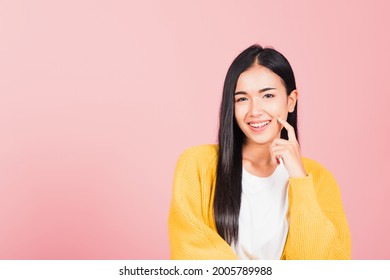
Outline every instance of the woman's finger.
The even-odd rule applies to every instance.
[[[280,163],[280,159],[284,160],[284,155],[287,151],[288,153],[288,148],[285,146],[271,146],[270,150],[271,156],[274,162],[278,164]]]
[[[277,138],[275,138],[272,143],[271,146],[280,145],[286,145],[291,143],[291,142],[285,139]]]
[[[291,141],[297,141],[294,128],[286,121],[285,121],[279,117],[277,119],[283,126],[287,131],[288,133],[288,140]]]

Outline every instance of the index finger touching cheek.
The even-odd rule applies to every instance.
[[[288,140],[290,140],[297,141],[295,133],[294,127],[292,126],[286,121],[279,117],[277,117],[277,119],[284,127],[286,129],[288,133]]]

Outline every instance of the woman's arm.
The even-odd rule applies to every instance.
[[[199,147],[195,147],[189,149],[182,154],[178,161],[175,172],[171,205],[170,209],[168,225],[171,254],[171,259],[237,259],[230,246],[220,236],[216,231],[207,224],[207,218],[202,213],[202,205],[209,205],[210,195],[211,185],[212,181],[208,173],[204,171],[207,167],[207,158],[211,158],[208,151]],[[202,187],[209,188],[208,190],[202,189]],[[206,204],[203,200],[208,200]]]
[[[350,235],[344,211],[342,205],[341,197],[339,189],[333,175],[322,166],[314,161],[306,159],[304,162],[300,154],[300,148],[295,133],[294,128],[286,121],[278,117],[278,120],[288,132],[288,140],[276,138],[270,147],[271,156],[278,162],[279,158],[283,159],[284,164],[290,177],[289,182],[289,221],[290,223],[288,237],[282,259],[351,259],[351,254]]]
[[[285,250],[285,259],[351,259],[351,245],[350,234],[345,214],[343,209],[340,192],[337,184],[332,174],[323,167],[317,164],[312,174],[310,171],[308,176],[303,178],[290,178],[289,183],[289,195],[290,207],[289,211],[290,227]],[[314,179],[313,174],[317,174]]]

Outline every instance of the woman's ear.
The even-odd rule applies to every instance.
[[[288,110],[291,114],[295,109],[295,107],[298,97],[298,92],[297,90],[293,90],[288,97]]]

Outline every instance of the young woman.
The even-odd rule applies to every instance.
[[[224,86],[220,114],[218,145],[202,145],[187,149],[179,158],[175,173],[171,206],[169,216],[169,235],[172,259],[351,259],[350,233],[343,208],[339,189],[333,175],[316,161],[301,156],[298,140],[297,121],[297,102],[298,96],[293,71],[287,59],[274,49],[254,45],[243,51],[234,61],[227,72]]]

